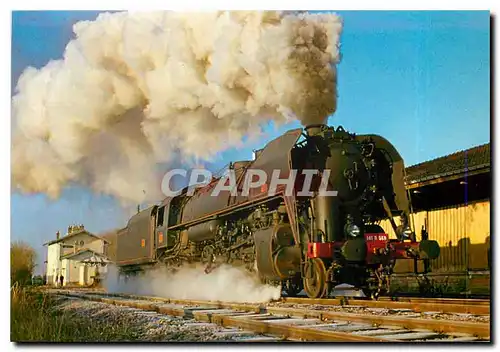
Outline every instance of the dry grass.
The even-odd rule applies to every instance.
[[[52,298],[47,294],[42,291],[31,288],[26,288],[16,284],[11,289],[11,341],[16,342],[103,342],[126,341],[136,340],[136,337],[125,324],[121,325],[120,324],[111,326],[103,322],[95,322],[88,318],[71,315],[61,312]]]

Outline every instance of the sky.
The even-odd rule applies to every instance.
[[[338,66],[338,109],[329,119],[329,124],[335,126],[341,125],[351,132],[359,134],[380,134],[392,142],[404,158],[407,166],[482,144],[490,142],[490,22],[489,12],[399,12],[377,11],[338,11],[344,22],[341,46],[342,61]],[[57,201],[51,201],[44,195],[23,195],[11,193],[11,241],[21,240],[30,243],[39,253],[37,273],[43,272],[46,253],[43,243],[55,238],[56,231],[63,233],[69,224],[83,224],[94,234],[126,226],[127,214],[112,197],[94,194],[88,189],[71,186]],[[72,26],[77,21],[95,19],[99,12],[81,11],[12,12],[12,96],[19,76],[27,66],[44,67],[50,60],[62,58],[65,46],[72,37]],[[269,128],[265,138],[241,149],[232,149],[221,154],[212,167],[217,168],[234,160],[249,159],[253,149],[262,147],[269,140],[289,129],[300,127],[297,122],[285,126]]]

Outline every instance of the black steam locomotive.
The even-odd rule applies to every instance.
[[[152,206],[137,213],[117,235],[117,264],[124,273],[142,270],[152,265],[163,265],[174,268],[187,262],[200,262],[205,264],[207,272],[223,263],[245,266],[249,271],[255,271],[263,281],[281,283],[290,296],[303,289],[309,297],[325,297],[335,284],[348,283],[375,297],[386,288],[397,259],[422,260],[436,258],[439,254],[438,242],[423,238],[419,243],[409,221],[410,205],[404,185],[404,166],[402,158],[391,143],[378,135],[353,135],[340,127],[336,129],[322,124],[289,131],[270,142],[258,152],[254,160],[231,162],[229,169],[234,172],[237,192],[225,190],[214,196],[212,191],[225,176],[221,176],[190,194],[187,187],[177,196],[167,198],[159,205]],[[280,185],[275,193],[269,192],[273,172],[284,180],[297,173],[290,192]],[[249,181],[247,176],[257,170],[270,177],[259,187],[247,188],[248,192],[240,192]],[[378,224],[384,219],[389,219],[398,238],[390,238]],[[301,192],[307,182],[304,170],[317,170],[309,179],[310,191],[307,195]],[[326,195],[321,190],[322,185],[336,196]],[[397,215],[400,220],[398,225],[394,219]],[[329,177],[323,182],[325,173]]]

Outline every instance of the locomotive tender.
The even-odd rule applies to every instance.
[[[299,191],[303,189],[304,177],[295,178],[293,194],[286,194],[283,187],[279,187],[274,195],[267,193],[270,178],[259,188],[251,188],[246,195],[225,190],[215,197],[210,192],[215,186],[217,179],[189,195],[186,187],[179,195],[164,199],[162,203],[140,211],[131,218],[126,227],[118,232],[116,262],[122,272],[134,272],[148,266],[161,264],[173,268],[188,262],[203,262],[207,272],[223,263],[245,266],[248,271],[255,271],[264,282],[281,283],[289,295],[294,295],[303,289],[309,297],[319,298],[327,295],[335,284],[347,283],[362,289],[372,297],[377,296],[387,288],[396,260],[429,260],[439,256],[439,245],[424,235],[418,243],[410,222],[410,202],[404,186],[404,166],[402,158],[392,144],[379,135],[357,135],[349,133],[341,127],[336,128],[323,125],[314,125],[299,129],[291,130],[273,140],[257,153],[253,161],[237,161],[228,166],[235,172],[237,189],[241,190],[245,176],[250,170],[262,170],[269,176],[277,169],[281,180],[287,178],[293,170],[319,170],[312,180],[313,196],[303,196]],[[318,191],[320,175],[329,169],[328,189],[337,191],[337,196],[326,196]],[[388,218],[398,238],[390,239],[378,223]],[[400,224],[396,225],[395,216],[400,216]]]

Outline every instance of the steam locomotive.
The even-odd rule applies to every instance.
[[[402,158],[392,144],[379,135],[355,135],[344,130],[341,126],[314,125],[289,131],[268,143],[252,161],[238,161],[230,164],[229,169],[235,172],[237,189],[241,190],[246,176],[253,170],[260,170],[270,176],[276,169],[281,179],[286,179],[293,171],[318,170],[311,180],[311,192],[305,196],[300,191],[305,182],[305,177],[296,177],[291,194],[279,186],[274,194],[267,192],[270,178],[259,188],[251,188],[247,194],[235,193],[226,190],[213,197],[211,191],[220,177],[190,194],[187,187],[178,195],[164,199],[162,203],[140,211],[130,218],[126,227],[117,232],[117,263],[123,273],[135,272],[151,265],[163,265],[174,268],[187,262],[204,263],[207,272],[224,263],[244,266],[247,270],[255,272],[262,281],[281,284],[288,295],[294,295],[303,289],[308,297],[317,298],[327,296],[335,285],[343,283],[352,285],[375,298],[387,289],[396,260],[426,260],[438,258],[440,249],[438,243],[424,236],[418,241],[409,221],[410,203],[404,185],[404,166]],[[328,196],[319,191],[319,177],[328,171],[327,188],[336,191],[336,196]],[[391,239],[378,224],[388,218],[397,237]]]

